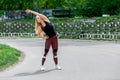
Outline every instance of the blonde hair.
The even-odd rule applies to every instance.
[[[40,26],[41,26],[40,23],[39,24],[35,18],[35,29],[36,35],[37,33],[39,37],[43,32],[43,31]]]

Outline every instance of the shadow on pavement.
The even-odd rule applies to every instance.
[[[34,75],[47,73],[53,71],[57,69],[50,69],[48,70],[43,71],[39,70],[33,73],[26,73],[28,72],[24,73],[20,73],[13,76],[19,77],[20,76],[25,76]]]

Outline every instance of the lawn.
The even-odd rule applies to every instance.
[[[19,61],[19,57],[21,56],[21,51],[20,51],[9,46],[8,45],[0,44],[0,71],[3,70],[16,63]]]

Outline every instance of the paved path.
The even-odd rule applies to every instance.
[[[62,70],[55,70],[54,67],[54,63],[52,59],[52,52],[51,48],[47,57],[47,60],[45,64],[46,70],[45,72],[41,72],[40,69],[41,58],[43,53],[44,45],[44,40],[39,39],[35,38],[37,39],[0,39],[0,43],[7,44],[22,51],[25,55],[25,57],[23,61],[13,67],[10,68],[2,72],[0,72],[0,80],[120,80],[120,44],[119,42],[115,42],[109,41],[111,42],[105,41],[93,41],[73,40],[59,40],[59,49],[58,54],[59,60],[59,64],[62,68]]]

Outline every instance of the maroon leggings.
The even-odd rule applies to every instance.
[[[54,61],[57,66],[58,62],[57,54],[58,46],[58,38],[59,37],[55,36],[54,37],[47,39],[45,43],[45,50],[42,60],[42,64],[43,66],[46,59],[46,57],[49,51],[50,47],[51,46],[52,46],[53,56]]]

